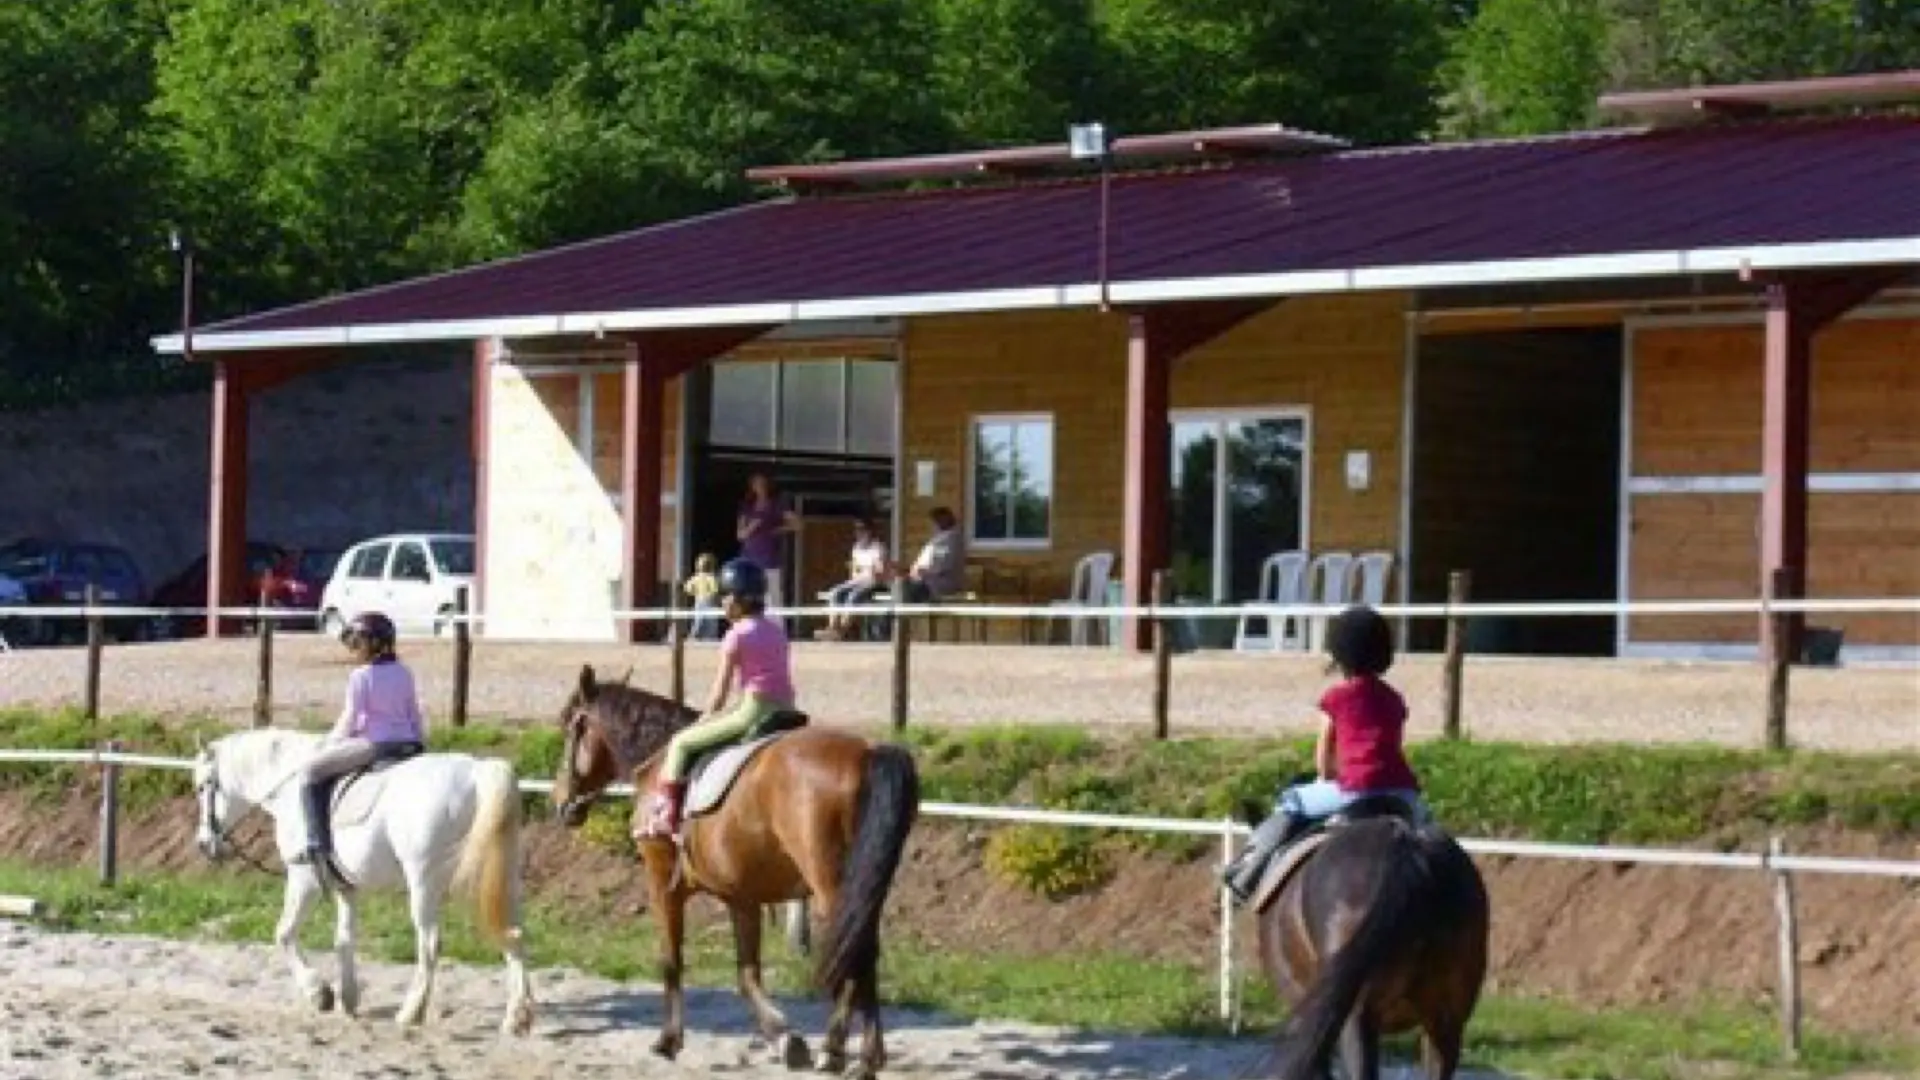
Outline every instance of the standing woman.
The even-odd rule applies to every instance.
[[[784,605],[782,536],[798,530],[798,518],[773,490],[769,477],[757,472],[750,477],[746,496],[741,503],[738,516],[736,534],[741,546],[740,554],[760,567],[766,574],[765,603],[770,608],[778,608]]]

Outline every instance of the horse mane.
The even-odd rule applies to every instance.
[[[698,719],[698,711],[660,695],[622,683],[598,681],[595,694],[589,706],[596,719],[603,739],[616,758],[621,774],[630,776],[659,753],[673,734]]]
[[[277,783],[293,768],[296,761],[304,760],[324,737],[321,733],[281,728],[242,730],[222,737],[209,745],[221,773],[236,783]]]

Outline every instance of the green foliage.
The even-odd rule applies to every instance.
[[[1100,839],[1089,831],[1022,825],[999,829],[988,839],[984,854],[986,868],[1001,878],[1054,901],[1098,889],[1112,877],[1113,864]]]

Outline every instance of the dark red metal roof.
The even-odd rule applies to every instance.
[[[1725,115],[1753,116],[1799,109],[1878,105],[1920,100],[1920,69],[1771,82],[1700,86],[1673,89],[1621,92],[1602,95],[1597,102],[1601,112],[1653,123],[1699,121]]]
[[[1920,119],[1885,116],[1731,124],[1662,131],[1616,130],[1528,140],[1340,152],[1304,157],[1114,176],[1110,277],[1116,282],[1799,243],[1920,238]],[[1098,184],[1090,177],[1007,185],[773,201],[197,328],[195,335],[932,294],[1091,283],[1097,271]]]

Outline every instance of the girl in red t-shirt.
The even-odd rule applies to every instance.
[[[1418,781],[1403,752],[1403,734],[1408,712],[1403,696],[1382,678],[1394,660],[1393,632],[1387,621],[1369,606],[1350,606],[1331,622],[1327,636],[1332,670],[1343,678],[1318,701],[1324,720],[1314,756],[1319,779],[1286,787],[1277,800],[1275,813],[1256,829],[1246,850],[1225,872],[1226,885],[1240,903],[1245,903],[1271,858],[1315,823],[1370,795],[1393,795],[1408,803],[1422,820],[1427,816]]]

